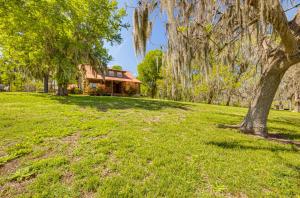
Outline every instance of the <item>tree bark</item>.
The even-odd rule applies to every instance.
[[[257,88],[255,97],[243,122],[240,128],[244,131],[264,136],[268,135],[267,134],[267,119],[272,102],[282,77],[282,73],[277,74],[275,73],[267,73],[266,75],[261,77],[260,82]]]
[[[300,102],[298,102],[300,101],[296,102],[295,107],[295,112],[296,112],[300,113]]]
[[[287,70],[293,63],[288,60],[285,55],[283,51],[278,51],[273,54],[273,56],[269,58],[268,65],[266,66],[257,86],[255,94],[250,106],[247,114],[245,118],[240,127],[242,131],[255,134],[266,137],[267,135],[267,120],[270,109],[277,90],[282,78]]]
[[[295,96],[295,106],[294,111],[299,113],[300,111],[300,93],[299,95],[296,91]]]
[[[44,93],[48,93],[48,89],[49,90],[48,88],[49,76],[48,74],[44,74]]]
[[[214,92],[212,91],[210,91],[208,97],[208,101],[207,102],[208,104],[212,104],[214,96]]]
[[[151,98],[154,98],[156,94],[156,85],[154,85],[151,89]]]
[[[230,89],[230,91],[227,98],[226,105],[227,106],[229,106],[231,101],[231,97],[232,91]]]
[[[58,87],[57,95],[60,96],[67,96],[68,95],[67,86],[68,85],[59,84]]]

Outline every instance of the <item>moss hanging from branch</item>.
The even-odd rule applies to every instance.
[[[167,69],[172,75],[172,98],[178,98],[177,94],[187,96],[193,89],[192,65],[196,65],[203,73],[203,75],[207,75],[213,66],[213,61],[222,62],[233,67],[236,66],[236,57],[243,57],[245,63],[252,65],[258,64],[263,65],[271,54],[273,50],[283,46],[289,52],[294,52],[295,48],[295,40],[290,29],[279,0],[219,0],[221,1],[209,0],[141,0],[139,5],[134,14],[134,44],[137,54],[144,54],[146,47],[146,43],[150,36],[151,24],[149,21],[149,15],[152,10],[154,4],[160,6],[161,12],[165,12],[167,16],[167,20],[166,29],[168,42],[164,58]],[[212,60],[211,56],[215,56]]]
[[[148,39],[150,38],[152,30],[152,23],[149,19],[149,4],[145,3],[141,3],[140,7],[135,8],[133,18],[133,39],[135,51],[137,55],[143,55],[144,57],[146,50],[146,44]]]

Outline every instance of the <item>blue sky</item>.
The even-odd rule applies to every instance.
[[[130,71],[135,75],[137,75],[137,65],[141,60],[141,58],[137,58],[134,51],[133,44],[132,31],[132,27],[131,27],[127,29],[123,29],[121,33],[123,40],[121,44],[112,46],[108,45],[109,53],[112,55],[113,59],[109,64],[109,66],[116,65],[121,65],[125,71],[126,70]],[[161,46],[166,44],[165,21],[165,17],[160,16],[159,11],[152,14],[151,18],[153,22],[153,29],[151,38],[148,42],[147,47],[147,51],[154,49],[160,48]],[[128,6],[126,10],[128,15],[124,18],[124,22],[129,24],[132,26],[133,8],[128,7],[131,6],[135,6],[137,0],[118,0],[119,3],[119,7],[123,7],[127,4]],[[286,13],[290,20],[296,13],[297,9],[294,9]],[[291,7],[291,5],[284,5],[285,9]],[[300,3],[300,0],[297,0],[296,3]]]
[[[112,56],[114,60],[109,63],[109,66],[116,65],[121,65],[125,71],[126,70],[131,71],[135,75],[137,75],[137,65],[141,60],[141,58],[137,58],[134,51],[133,44],[132,32],[132,28],[133,8],[128,7],[136,5],[136,0],[118,0],[119,4],[119,7],[125,7],[125,3],[128,5],[127,10],[128,15],[124,18],[123,22],[130,24],[131,27],[127,29],[123,29],[121,33],[122,34],[123,42],[119,45],[112,46],[108,46],[109,52]],[[162,18],[160,15],[159,11],[152,14],[151,18],[153,22],[153,30],[151,38],[148,42],[147,47],[147,51],[154,49],[158,49],[159,48],[166,43],[166,37],[164,25]]]

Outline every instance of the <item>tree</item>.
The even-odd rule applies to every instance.
[[[152,50],[147,53],[144,59],[138,66],[138,80],[139,78],[142,82],[143,87],[144,86],[146,94],[154,98],[157,92],[157,80],[161,78],[160,74],[160,70],[162,65],[162,56],[163,54],[161,50]]]
[[[112,65],[112,69],[119,70],[121,71],[122,69],[123,71],[122,66],[118,65],[114,65],[113,67]]]
[[[78,70],[77,66],[82,63],[89,64],[97,70],[103,72],[106,68],[107,62],[112,59],[104,46],[104,42],[117,43],[121,42],[120,31],[121,27],[128,27],[120,21],[125,14],[124,9],[117,9],[117,1],[101,0],[94,0],[86,1],[80,0],[60,1],[56,0],[52,1],[36,1],[32,0],[24,1],[19,1],[13,0],[4,4],[0,8],[0,23],[1,21],[0,31],[2,35],[0,43],[5,59],[28,68],[30,72],[45,79],[45,91],[47,91],[47,81],[50,71],[54,76],[58,85],[58,95],[67,95],[67,84],[76,74]]]
[[[287,71],[283,78],[282,82],[280,84],[279,88],[277,92],[277,96],[276,98],[280,100],[288,100],[289,102],[289,108],[290,110],[299,111],[300,108],[297,106],[300,105],[298,101],[297,103],[298,96],[300,93],[300,67],[294,66],[292,67],[294,67]]]
[[[292,21],[288,22],[286,13],[283,7],[283,3],[288,4],[296,1],[264,0],[235,1],[187,0],[180,1],[174,0],[163,0],[157,1],[141,0],[135,11],[140,20],[134,19],[136,21],[143,21],[143,24],[147,24],[148,17],[150,10],[159,5],[162,11],[166,11],[168,18],[167,29],[168,43],[166,55],[167,59],[167,65],[172,68],[172,75],[175,80],[188,90],[192,89],[192,64],[196,59],[200,63],[199,66],[209,73],[213,65],[209,60],[209,56],[212,52],[217,54],[219,61],[234,65],[235,59],[231,59],[228,55],[237,54],[244,50],[244,54],[250,57],[257,62],[256,65],[262,65],[262,70],[249,110],[242,123],[236,127],[243,131],[256,134],[263,136],[267,136],[267,119],[273,99],[283,76],[290,67],[300,62],[299,49],[299,42],[300,10]],[[141,30],[142,26],[138,23],[135,23],[134,33],[135,43],[144,43],[148,38],[148,34],[138,34],[141,32],[149,32],[148,26]],[[137,52],[141,52],[146,48],[143,46],[135,45]],[[175,85],[172,93],[177,93]]]

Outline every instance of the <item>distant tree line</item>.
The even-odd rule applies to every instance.
[[[183,95],[179,95],[175,98],[172,97],[172,76],[169,70],[163,63],[164,53],[160,50],[151,50],[146,54],[144,58],[138,66],[138,77],[142,82],[141,91],[142,95],[154,98],[167,99],[173,99],[182,101],[201,102],[212,104],[239,106],[248,107],[255,91],[256,85],[261,74],[261,67],[254,65],[246,65],[233,67],[233,68],[228,65],[216,63],[208,74],[201,70],[196,65],[193,67],[192,82],[193,89],[189,92]],[[293,68],[285,74],[274,99],[273,106],[275,108],[282,109],[297,110],[296,101],[296,94],[300,92],[300,68]],[[182,89],[178,83],[178,90]]]

